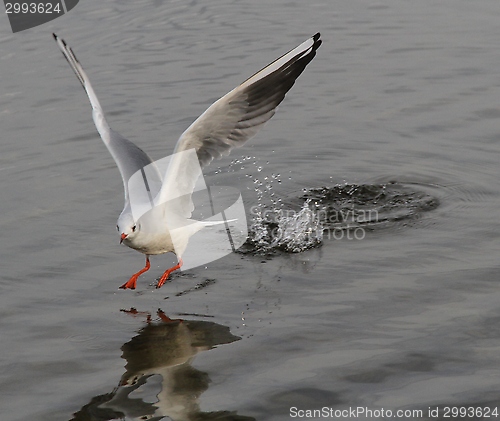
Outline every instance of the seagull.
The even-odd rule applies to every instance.
[[[228,155],[233,148],[240,147],[255,134],[275,113],[277,107],[313,58],[321,44],[320,32],[315,35],[272,62],[215,102],[185,130],[176,143],[172,160],[168,168],[167,174],[163,174],[148,155],[132,142],[110,128],[104,116],[103,110],[87,75],[72,50],[63,39],[53,34],[54,39],[88,95],[92,108],[93,120],[102,140],[114,159],[121,174],[125,192],[125,205],[116,223],[121,243],[144,254],[146,258],[146,265],[119,288],[135,290],[138,277],[150,269],[150,256],[172,252],[176,255],[178,263],[164,272],[155,287],[161,288],[172,272],[182,267],[182,256],[191,235],[209,224],[189,219],[193,207],[190,194],[199,175],[195,167],[202,168],[210,164],[213,159]],[[157,185],[155,203],[159,204],[169,201],[169,196],[179,200],[171,200],[172,206],[156,206],[149,212],[138,217],[133,211],[134,199],[129,185],[135,173],[144,173],[147,168]],[[175,208],[175,212],[167,212],[166,208]],[[187,194],[178,194],[179,189]],[[197,160],[193,166],[193,155]],[[181,225],[182,229],[171,229]]]

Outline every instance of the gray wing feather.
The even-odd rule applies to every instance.
[[[128,181],[133,174],[147,166],[153,163],[152,159],[141,149],[132,142],[110,128],[110,127],[105,119],[103,111],[87,75],[70,47],[66,43],[64,40],[53,34],[54,38],[66,59],[84,88],[89,98],[92,107],[94,123],[104,143],[110,152],[118,167],[122,177],[125,194],[125,207],[129,201]],[[158,179],[161,183],[161,177],[158,171],[153,172]]]
[[[317,50],[321,44],[320,35],[318,32],[311,38],[282,56],[255,74],[233,90],[215,102],[183,133],[177,143],[175,153],[193,148],[197,151],[199,162],[202,167],[206,166],[214,159],[230,153],[231,149],[242,146],[246,141],[256,134],[260,127],[274,115],[276,108],[282,101],[297,79],[315,55]]]

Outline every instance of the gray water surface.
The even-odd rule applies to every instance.
[[[5,14],[0,31],[0,128],[0,231],[2,240],[0,290],[0,411],[2,420],[217,419],[289,420],[291,410],[364,408],[382,410],[424,410],[409,419],[429,418],[428,409],[448,406],[495,407],[500,405],[500,321],[498,140],[500,136],[500,3],[496,1],[381,1],[239,2],[226,0],[207,2],[84,0],[68,14],[42,26],[12,35]],[[124,200],[119,172],[95,131],[87,98],[52,39],[52,31],[68,40],[89,75],[112,126],[158,159],[169,154],[182,131],[215,100],[263,66],[320,30],[324,43],[273,118],[243,149],[207,168],[208,181],[241,189],[249,209],[258,202],[253,180],[281,174],[271,189],[289,209],[298,209],[313,188],[333,193],[324,205],[346,206],[358,196],[357,209],[378,205],[356,191],[400,187],[406,196],[395,195],[380,214],[391,217],[366,223],[363,239],[336,238],[325,235],[322,245],[300,253],[232,254],[207,266],[179,273],[160,290],[154,289],[155,280],[174,260],[173,256],[153,257],[152,270],[139,279],[137,291],[117,290],[144,263],[142,255],[120,245],[115,225]],[[355,187],[355,198],[340,197],[345,185]],[[231,161],[246,156],[253,157],[240,166]],[[422,197],[434,204],[423,209]]]

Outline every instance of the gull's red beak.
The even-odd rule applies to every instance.
[[[127,238],[127,234],[123,233],[122,232],[121,237],[120,243],[121,245],[123,241]]]

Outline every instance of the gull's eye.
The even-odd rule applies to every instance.
[[[136,230],[136,226],[135,224],[132,228],[132,232],[135,232]]]
[[[116,226],[118,233],[119,231],[119,226],[118,225]]]

